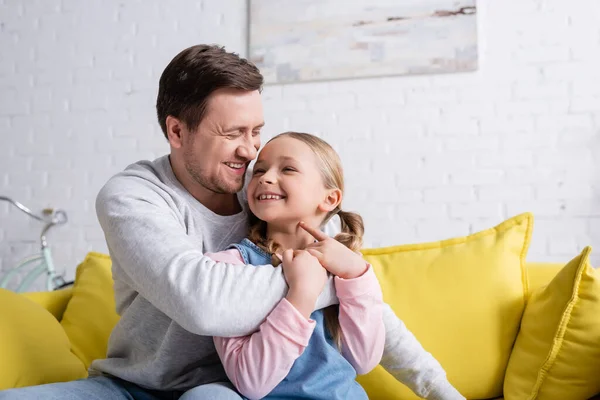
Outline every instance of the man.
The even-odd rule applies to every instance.
[[[162,398],[199,399],[241,399],[228,380],[214,347],[212,336],[230,337],[247,335],[254,331],[286,293],[287,287],[281,268],[266,266],[259,268],[216,263],[202,254],[219,251],[245,237],[247,232],[246,201],[243,196],[244,179],[250,162],[256,157],[260,144],[260,131],[264,124],[261,96],[263,77],[253,64],[219,47],[200,45],[185,49],[171,61],[160,78],[157,106],[158,120],[171,148],[170,154],[152,162],[142,161],[132,165],[109,180],[99,193],[96,204],[98,218],[104,231],[112,260],[117,310],[121,317],[109,340],[107,358],[92,362],[89,379],[2,392],[0,398],[89,399]],[[411,347],[421,356],[424,352],[412,335],[407,336],[403,324],[394,316],[394,323],[386,327],[386,353],[383,363],[398,379],[430,383],[416,389],[429,398],[463,398],[444,396],[454,390],[445,379],[445,373],[432,356],[400,360],[389,350],[398,346]],[[331,281],[318,300],[317,310],[337,302]]]

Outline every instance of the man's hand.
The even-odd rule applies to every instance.
[[[335,276],[346,279],[350,279],[358,277],[366,272],[368,265],[362,257],[323,232],[307,225],[303,222],[300,222],[300,226],[315,238],[318,242],[309,245],[305,250],[318,259],[322,266]]]
[[[327,281],[327,272],[316,258],[308,252],[304,250],[296,250],[289,249],[283,252],[283,261],[282,266],[289,289],[286,299],[301,313],[308,319],[315,308],[316,301]]]

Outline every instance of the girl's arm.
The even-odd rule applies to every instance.
[[[340,301],[339,319],[342,342],[342,354],[351,364],[359,374],[365,374],[371,371],[380,362],[383,352],[385,341],[385,327],[383,321],[383,302],[381,288],[371,266],[367,270],[362,276],[352,279],[342,279],[336,276],[335,281],[336,290]]]
[[[250,399],[259,399],[266,396],[270,392],[287,376],[294,362],[302,353],[308,344],[315,326],[315,321],[305,319],[285,297],[274,309],[260,326],[258,331],[248,336],[228,338],[214,337],[215,346],[229,378],[240,393]],[[242,264],[243,262],[237,248],[222,252],[205,255],[217,261]]]

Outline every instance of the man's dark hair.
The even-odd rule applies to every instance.
[[[247,60],[234,53],[228,52],[222,47],[214,45],[197,45],[188,48],[179,53],[168,65],[163,72],[160,79],[156,106],[158,120],[164,134],[167,138],[166,118],[170,115],[183,121],[191,132],[196,130],[206,112],[207,100],[211,93],[218,89],[225,88],[239,89],[247,91],[262,90],[263,77],[257,67]]]

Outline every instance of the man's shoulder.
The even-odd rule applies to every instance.
[[[128,198],[133,199],[137,198],[146,201],[151,201],[152,198],[167,191],[172,184],[169,180],[165,178],[164,163],[168,161],[165,156],[152,161],[142,160],[128,166],[122,171],[112,176],[104,185],[100,190],[96,198],[96,205],[107,203],[115,200],[120,201]]]
[[[164,175],[163,166],[166,156],[155,159],[154,161],[144,160],[140,160],[129,165],[123,170],[113,175],[108,182],[115,180],[130,179],[130,180],[143,179],[159,179],[161,175]],[[168,162],[167,158],[166,162]]]

